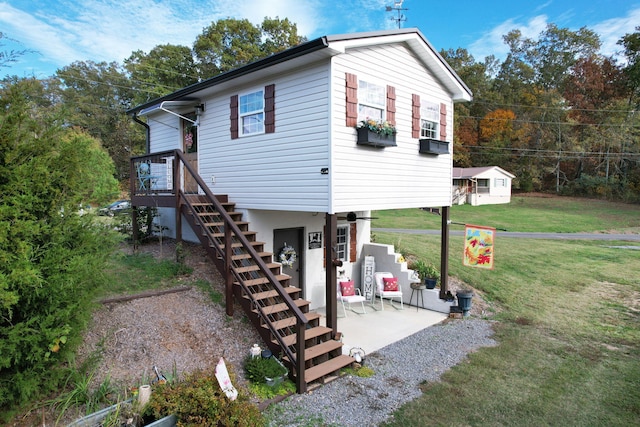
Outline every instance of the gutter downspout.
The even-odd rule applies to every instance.
[[[132,116],[133,120],[138,123],[144,126],[146,130],[145,133],[146,133],[145,154],[149,154],[150,152],[150,126],[145,122],[141,121],[138,117],[136,113],[135,112]]]

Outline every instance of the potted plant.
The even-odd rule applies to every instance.
[[[431,264],[429,264],[422,260],[417,260],[412,264],[411,268],[417,273],[421,280],[423,280],[425,285],[427,289],[433,289],[435,288],[440,277],[440,274],[437,268]]]
[[[396,146],[396,135],[397,131],[394,125],[393,125],[387,121],[377,121],[369,118],[360,122],[357,127],[357,133],[358,135],[357,144],[383,148],[389,146]]]

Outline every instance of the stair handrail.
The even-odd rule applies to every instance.
[[[206,195],[224,220],[225,225],[225,229],[230,229],[254,260],[259,268],[287,305],[297,319],[297,323],[298,353],[295,358],[297,366],[304,363],[304,340],[303,336],[308,320],[290,296],[284,289],[277,278],[274,275],[243,233],[205,183],[199,174],[194,171],[181,150],[175,150],[176,158],[179,160]],[[277,338],[282,348],[286,351],[287,347],[281,339],[280,335],[272,328],[270,323],[267,322]],[[177,189],[180,193],[182,198],[190,205],[181,189]],[[297,369],[297,376],[304,376],[304,370]],[[240,283],[243,283],[243,279],[238,276],[234,274]],[[303,345],[299,344],[302,339]],[[293,358],[294,354],[288,355]]]

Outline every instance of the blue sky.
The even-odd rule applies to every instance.
[[[22,56],[20,62],[0,70],[0,75],[34,76],[42,78],[75,61],[116,61],[121,63],[135,50],[148,51],[156,45],[169,43],[191,46],[197,35],[213,21],[230,17],[241,19],[246,18],[257,25],[265,16],[287,18],[298,24],[299,33],[311,39],[325,35],[397,28],[397,12],[386,12],[384,7],[400,4],[398,0],[15,0],[0,1],[0,31],[5,35],[3,51],[29,49],[37,53]],[[640,0],[560,0],[538,1],[498,0],[404,0],[401,5],[403,17],[402,28],[417,27],[437,49],[465,47],[479,61],[491,53],[502,59],[507,51],[501,36],[518,27],[525,36],[535,37],[550,23],[573,30],[585,26],[599,34],[603,43],[602,53],[612,55],[621,49],[615,44],[624,34],[633,32],[640,23]]]

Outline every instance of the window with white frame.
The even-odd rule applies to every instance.
[[[264,119],[264,91],[262,90],[257,91],[245,94],[239,96],[239,111],[241,135],[247,135],[263,133],[265,132]]]
[[[386,86],[377,84],[362,80],[358,80],[358,121],[370,119],[374,120],[378,122],[382,122],[386,119],[385,115],[386,109]]]
[[[505,187],[507,186],[506,179],[504,178],[495,178],[495,187]]]
[[[420,108],[421,130],[420,137],[423,138],[438,139],[438,126],[440,115],[440,108],[438,104],[426,101],[422,101]]]
[[[345,261],[349,261],[348,254],[349,256],[349,225],[342,226],[338,226],[336,232],[337,230],[336,258]]]

